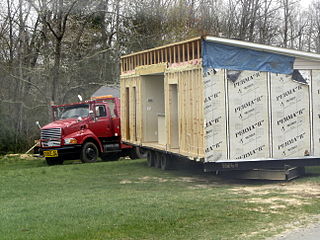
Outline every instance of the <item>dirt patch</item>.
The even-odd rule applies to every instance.
[[[251,195],[265,195],[274,193],[281,194],[286,194],[294,196],[296,198],[320,198],[320,184],[312,183],[282,183],[280,184],[275,184],[263,186],[249,186],[237,187],[232,189],[235,193]]]
[[[263,204],[266,206],[261,206],[250,209],[251,210],[266,213],[274,213],[281,210],[295,206],[298,206],[311,204],[310,199],[320,198],[320,184],[312,183],[297,183],[292,182],[288,183],[284,183],[274,184],[262,186],[248,186],[236,187],[231,189],[234,193],[242,195],[248,197],[244,200],[249,203]],[[276,197],[272,196],[276,194]]]
[[[129,180],[122,180],[121,179],[120,184],[131,184],[133,182]]]
[[[139,183],[154,181],[162,183],[163,182],[167,182],[168,180],[168,179],[157,177],[155,177],[145,176],[137,179],[140,180],[136,183],[138,183],[141,182]]]
[[[245,201],[252,203],[266,204],[270,205],[269,206],[265,208],[263,207],[259,207],[253,210],[260,212],[274,212],[279,209],[284,209],[291,206],[298,206],[302,205],[309,204],[308,202],[300,199],[292,198],[268,197],[270,198],[251,198]]]
[[[37,158],[32,156],[34,155],[30,154],[8,154],[3,157],[9,159],[12,158],[18,158],[26,160],[34,160]]]
[[[190,188],[195,189],[205,188],[209,188],[214,186],[216,185],[212,183],[206,179],[199,178],[195,177],[183,177],[171,178],[167,178],[148,176],[144,176],[142,177],[141,177],[136,180],[131,181],[125,179],[120,181],[120,184],[140,183],[155,182],[163,183],[168,182],[176,182],[191,183],[195,183],[195,185],[194,186],[190,186]]]

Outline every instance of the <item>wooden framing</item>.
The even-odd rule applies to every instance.
[[[189,40],[163,46],[131,54],[121,57],[121,69],[122,73],[133,71],[136,67],[162,63],[164,62],[171,63],[180,63],[188,61],[195,59],[199,59],[201,56],[201,43],[202,37],[198,37]]]
[[[193,158],[204,158],[204,139],[203,112],[202,73],[201,59],[195,63],[191,62],[201,56],[201,37],[128,55],[121,58],[122,72],[120,84],[121,92],[121,118],[122,140],[134,144],[152,147],[173,152]],[[146,120],[146,115],[150,109],[155,108],[149,106],[155,101],[160,101],[145,96],[146,92],[155,91],[147,88],[149,87],[148,81],[155,81],[151,79],[156,79],[163,82],[163,100],[164,112],[159,109],[158,114],[164,114],[165,118],[165,129],[152,129],[150,133],[166,131],[160,136],[166,136],[164,141],[151,141],[145,132]],[[156,92],[161,89],[158,87],[154,87]],[[158,128],[164,124],[157,124]]]

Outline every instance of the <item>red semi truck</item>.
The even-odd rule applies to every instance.
[[[52,106],[53,114],[53,122],[41,127],[40,147],[39,151],[46,159],[48,165],[62,164],[66,160],[80,159],[83,163],[89,163],[96,162],[98,157],[105,161],[114,161],[124,156],[128,156],[132,159],[141,158],[145,157],[138,147],[134,147],[121,143],[120,114],[120,103],[119,98],[109,96],[97,97],[91,100],[70,104],[58,105]]]

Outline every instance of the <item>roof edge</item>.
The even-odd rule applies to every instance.
[[[277,47],[261,44],[249,42],[238,40],[222,38],[209,36],[205,36],[204,39],[206,41],[229,45],[257,50],[261,51],[270,52],[291,56],[298,57],[320,61],[320,54],[319,54],[308,52],[297,50],[290,49],[286,48]]]

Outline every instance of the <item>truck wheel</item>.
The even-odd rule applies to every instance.
[[[160,153],[155,153],[154,167],[156,168],[160,168],[161,166],[161,158],[162,154]]]
[[[94,143],[90,142],[86,142],[83,146],[81,150],[80,156],[80,160],[84,163],[91,163],[96,162],[99,154],[99,152],[97,147]]]
[[[135,159],[142,159],[147,158],[147,151],[146,151],[140,147],[133,147],[130,151],[129,155],[130,159],[134,160]]]
[[[151,151],[147,151],[147,163],[148,167],[153,167],[154,165],[154,156],[155,154]]]
[[[47,163],[47,165],[51,166],[55,165],[59,165],[63,164],[63,159],[59,158],[45,158]]]
[[[117,153],[113,153],[105,154],[100,156],[103,161],[116,161],[120,158],[120,154],[116,152]]]

